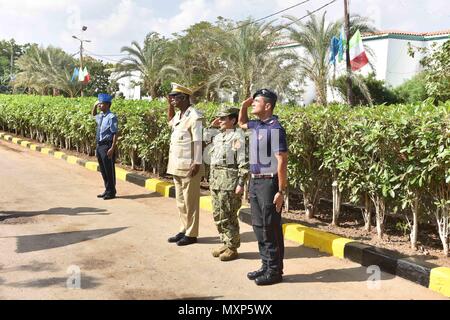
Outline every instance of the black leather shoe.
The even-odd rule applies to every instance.
[[[262,275],[268,271],[263,267],[258,270],[251,272],[248,273],[247,276],[249,280],[254,280],[258,277]]]
[[[269,270],[264,274],[260,276],[255,279],[255,283],[259,286],[270,285],[282,282],[282,275],[278,272]]]
[[[108,195],[108,194],[104,196],[103,199],[106,200],[114,199],[115,197],[115,195]]]
[[[192,237],[184,236],[183,238],[176,242],[178,246],[183,246],[192,244],[197,242],[197,238],[196,237]]]
[[[97,195],[98,198],[103,198],[106,194],[106,192],[102,192],[104,193]]]
[[[180,240],[184,237],[185,234],[183,233],[178,233],[178,234],[174,236],[169,238],[168,241],[169,242],[171,243],[176,242]]]

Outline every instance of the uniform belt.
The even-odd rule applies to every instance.
[[[251,177],[251,178],[256,179],[269,179],[273,178],[277,176],[277,173],[265,174],[253,174],[252,172]]]
[[[215,169],[234,169],[238,170],[238,169],[236,165],[229,164],[231,165],[212,165],[211,167]]]
[[[107,145],[112,144],[112,141],[110,140],[104,140],[96,143],[98,144],[96,145]]]

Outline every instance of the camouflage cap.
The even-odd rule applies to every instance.
[[[240,110],[238,108],[231,106],[222,106],[218,111],[216,114],[216,117],[219,117],[233,115],[233,114],[238,115]]]

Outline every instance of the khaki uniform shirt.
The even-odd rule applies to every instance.
[[[203,114],[192,106],[190,106],[181,117],[181,111],[177,111],[175,115],[169,123],[172,129],[170,143],[168,167],[166,173],[182,177],[186,177],[194,160],[194,142],[202,142],[203,134]],[[200,174],[204,175],[204,165],[201,163]]]

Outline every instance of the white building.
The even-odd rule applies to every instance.
[[[377,80],[384,80],[386,84],[395,88],[421,71],[420,61],[424,56],[418,52],[412,58],[408,53],[408,49],[409,45],[415,48],[432,48],[433,43],[441,44],[450,39],[450,30],[443,31],[426,33],[420,33],[396,31],[382,31],[367,35],[363,35],[363,44],[367,48],[368,58],[373,68],[369,65],[365,66],[357,72],[366,75],[371,72],[375,72]],[[306,105],[312,102],[315,98],[315,91],[313,82],[307,80],[303,99]],[[287,41],[278,45],[277,48],[293,48],[300,56],[303,50],[294,42]],[[328,96],[328,101],[342,101],[337,93],[329,89]],[[336,64],[336,77],[345,72],[345,61]]]
[[[385,31],[363,36],[363,44],[368,48],[374,52],[374,57],[369,56],[375,69],[377,79],[383,80],[389,85],[393,87],[397,87],[414,76],[422,70],[420,63],[423,56],[419,51],[412,58],[408,53],[409,44],[413,48],[426,48],[431,49],[433,43],[441,44],[450,39],[450,29],[445,31],[425,33],[420,33],[393,31]],[[362,74],[367,74],[372,70],[367,65],[361,69]]]
[[[131,73],[131,76],[120,78],[120,73],[111,73],[111,80],[116,80],[119,86],[119,90],[123,95],[125,99],[130,100],[141,100],[141,89],[139,84],[140,80],[140,72],[135,71]]]

